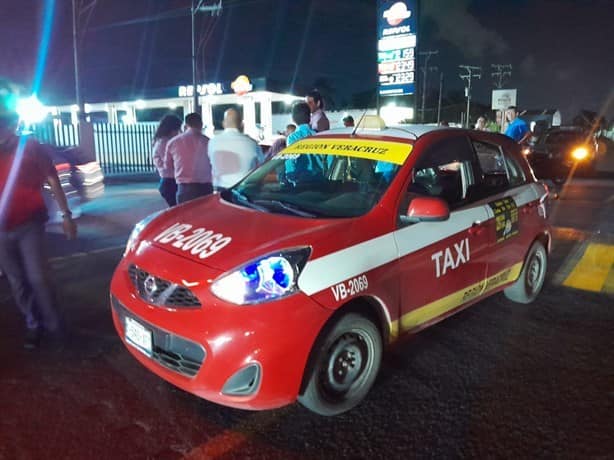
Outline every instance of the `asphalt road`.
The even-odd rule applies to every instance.
[[[108,284],[131,227],[138,219],[163,206],[153,183],[108,186],[106,197],[84,206],[79,240],[66,243],[53,225],[49,230],[49,242],[59,297],[74,337],[64,350],[22,350],[22,325],[4,280],[0,280],[0,459],[231,459],[522,458],[614,459],[614,296],[605,292],[590,292],[561,285],[589,242],[614,244],[614,181],[582,181],[564,191],[551,209],[558,228],[546,287],[533,305],[515,305],[498,294],[397,345],[388,352],[376,384],[362,405],[342,416],[327,419],[310,413],[298,404],[268,412],[248,412],[218,406],[178,390],[144,369],[124,348],[113,329],[108,303]]]

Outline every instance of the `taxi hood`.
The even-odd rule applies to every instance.
[[[223,271],[232,269],[251,260],[277,250],[313,245],[320,241],[335,242],[334,249],[330,243],[319,246],[318,253],[329,252],[321,246],[326,246],[333,250],[348,243],[351,232],[347,227],[353,219],[315,219],[260,211],[229,203],[216,194],[201,199],[195,200],[173,208],[163,213],[151,222],[142,233],[139,239],[169,252]]]

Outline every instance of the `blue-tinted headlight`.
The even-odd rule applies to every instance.
[[[297,289],[297,279],[310,254],[310,247],[282,251],[268,255],[254,261],[250,262],[228,274],[224,275],[213,283],[211,288],[214,295],[226,301],[240,305],[255,304],[280,298],[294,293]]]

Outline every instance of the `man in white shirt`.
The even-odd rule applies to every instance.
[[[216,191],[228,188],[235,184],[247,175],[250,171],[263,162],[264,158],[261,148],[253,139],[241,132],[242,124],[242,119],[238,110],[232,108],[225,111],[223,123],[224,131],[216,136],[210,141],[209,148],[213,174],[213,184]]]
[[[202,134],[202,118],[197,112],[186,115],[185,121],[186,131],[170,140],[167,145],[167,152],[165,160],[165,170],[174,171],[177,187],[177,204],[213,193],[210,158],[208,152],[209,138]]]

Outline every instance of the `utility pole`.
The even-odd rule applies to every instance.
[[[193,97],[193,111],[198,113],[198,97],[196,71],[197,66],[196,63],[196,54],[195,21],[197,12],[204,12],[219,13],[222,9],[222,0],[221,0],[216,4],[208,6],[203,5],[206,0],[191,0],[191,30],[192,52],[192,75]]]
[[[442,96],[444,77],[443,72],[440,73],[439,92],[438,105],[437,118],[437,122],[438,126],[441,120],[441,116]]]
[[[465,89],[466,93],[467,100],[467,104],[465,124],[467,128],[469,127],[470,113],[471,89],[472,83],[472,79],[475,78],[481,79],[481,67],[477,66],[459,65],[459,67],[468,73],[459,75],[459,77],[467,82],[467,85]]]
[[[85,105],[82,93],[82,88],[81,84],[79,67],[80,51],[80,46],[79,42],[83,39],[92,14],[97,4],[97,0],[91,0],[88,5],[83,5],[83,1],[72,0],[72,27],[73,49],[75,84],[75,92],[76,104],[78,108],[77,118],[81,121],[86,121]],[[83,15],[87,15],[85,21],[81,20]],[[80,28],[80,22],[85,23]]]
[[[78,119],[85,119],[85,114],[84,103],[81,96],[80,80],[79,75],[79,63],[78,40],[77,13],[76,0],[72,0],[73,40],[74,73],[75,77],[75,82],[76,104],[79,110],[78,115]]]
[[[425,111],[425,101],[427,86],[427,81],[428,71],[433,69],[428,67],[428,62],[431,56],[439,54],[437,49],[433,51],[427,51],[419,52],[418,54],[425,57],[424,62],[422,68],[423,77],[422,82],[422,91],[421,114],[421,119],[424,124],[425,117],[424,115]]]
[[[502,89],[503,87],[504,79],[507,77],[511,77],[512,65],[510,64],[491,64],[493,71],[491,75],[494,81],[494,85],[496,89]]]

